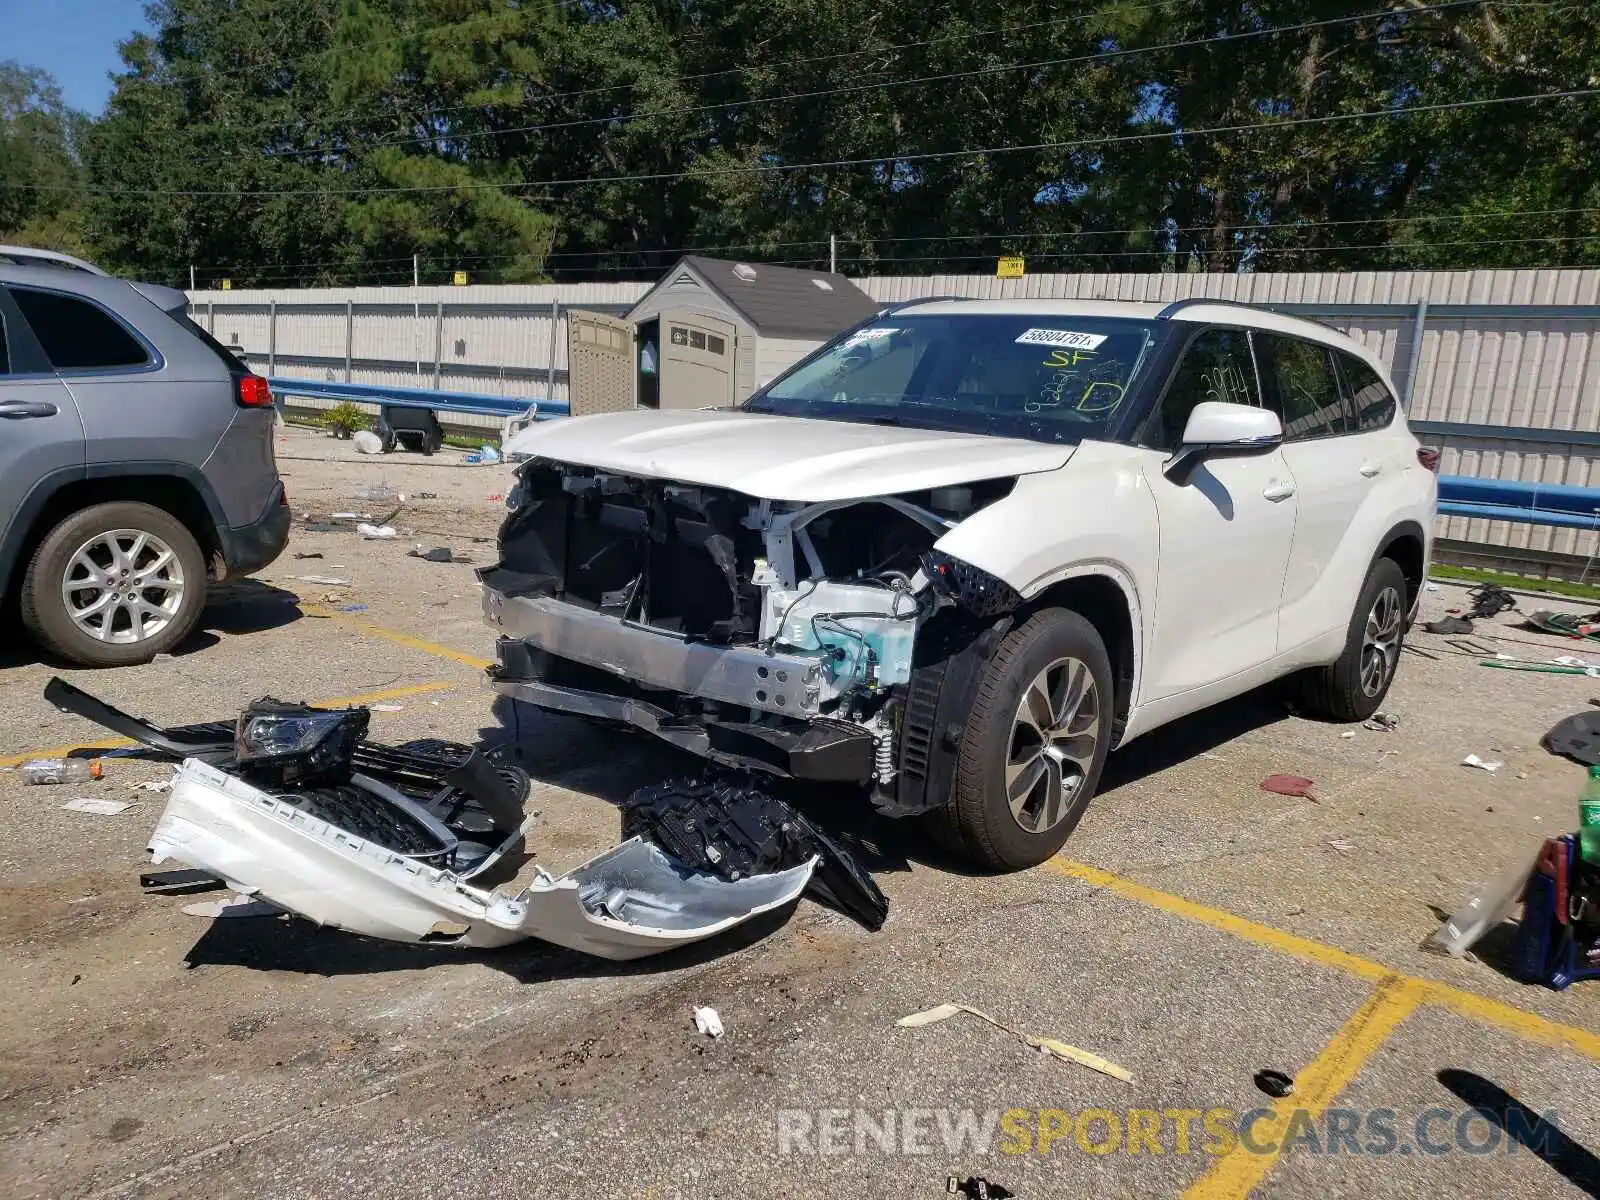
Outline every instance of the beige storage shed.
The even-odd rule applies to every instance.
[[[576,309],[567,311],[569,400],[572,416],[645,407],[668,409],[726,407],[735,404],[839,332],[877,312],[877,304],[845,276],[824,272],[685,256],[621,318]]]

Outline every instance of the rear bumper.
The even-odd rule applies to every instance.
[[[282,482],[275,485],[273,494],[261,517],[257,521],[243,526],[219,527],[217,532],[220,551],[229,577],[245,575],[262,569],[277,559],[285,548],[289,538],[292,516]]]

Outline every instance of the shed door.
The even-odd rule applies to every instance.
[[[567,310],[568,337],[569,405],[573,416],[630,410],[635,407],[634,327],[631,323],[598,313]]]
[[[732,406],[735,399],[735,327],[730,323],[696,313],[666,311],[661,314],[661,352],[660,409],[691,409]]]

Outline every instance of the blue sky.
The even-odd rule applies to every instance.
[[[137,30],[144,29],[143,0],[0,0],[0,60],[13,59],[27,66],[41,67],[55,76],[70,106],[95,114],[100,113],[110,92],[109,73],[121,67],[116,45]]]

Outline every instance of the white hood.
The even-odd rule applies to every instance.
[[[1074,447],[982,435],[726,411],[671,411],[636,410],[538,423],[513,436],[503,447],[508,454],[527,455],[637,476],[716,486],[764,499],[814,502],[896,494],[961,483],[1058,469],[1069,460]]]

